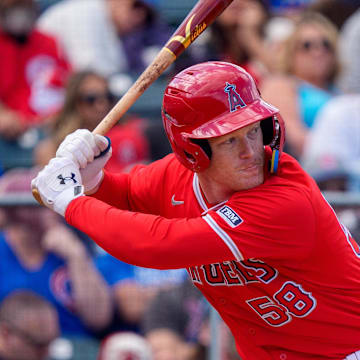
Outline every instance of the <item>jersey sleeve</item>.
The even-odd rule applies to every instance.
[[[308,197],[298,189],[284,190],[265,188],[260,191],[238,196],[236,195],[222,207],[209,212],[204,218],[212,228],[220,234],[225,234],[231,241],[235,250],[239,252],[244,259],[254,258],[273,259],[305,258],[309,254],[315,243],[316,230],[314,210]]]
[[[69,205],[66,211],[66,218],[67,222],[90,236],[103,249],[120,260],[138,266],[162,269],[186,268],[186,267],[234,259],[234,255],[226,244],[208,225],[202,217],[187,219],[169,219],[155,215],[117,209],[103,202],[91,197],[84,196],[73,200]]]
[[[97,199],[107,203],[112,206],[122,209],[129,209],[128,193],[129,183],[129,174],[122,173],[118,174],[114,174],[104,170],[104,177],[98,191],[91,196]]]
[[[119,209],[135,211],[152,214],[160,214],[161,210],[161,206],[159,200],[164,191],[164,184],[168,169],[168,165],[173,157],[169,156],[161,160],[154,162],[149,165],[138,165],[133,168],[130,173],[112,173],[104,170],[104,177],[99,190],[91,196]]]

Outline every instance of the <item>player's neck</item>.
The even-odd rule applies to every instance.
[[[212,205],[215,205],[224,201],[228,200],[234,192],[233,190],[225,188],[225,187],[218,183],[213,181],[213,179],[209,179],[206,175],[202,173],[198,173],[199,182],[201,190],[207,202]]]

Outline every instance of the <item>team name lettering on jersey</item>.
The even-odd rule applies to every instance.
[[[201,285],[205,283],[212,286],[232,286],[236,285],[241,286],[247,285],[251,283],[263,283],[267,284],[276,278],[279,272],[274,268],[260,260],[254,259],[247,259],[249,260],[237,261],[229,261],[192,267],[187,270],[194,284]]]
[[[239,215],[232,209],[228,206],[224,206],[215,212],[221,217],[233,228],[241,224],[243,221]]]

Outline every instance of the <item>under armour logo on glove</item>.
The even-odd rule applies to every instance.
[[[61,174],[56,177],[61,180],[60,183],[61,185],[65,185],[67,180],[72,180],[76,185],[77,181],[75,178],[75,173],[71,173],[71,176],[63,177],[63,175]]]
[[[84,189],[80,172],[76,164],[71,160],[67,158],[53,158],[39,173],[36,178],[32,180],[32,188],[36,188],[39,193],[42,201],[44,205],[61,215],[64,216],[66,208],[70,202],[76,198],[84,195]]]

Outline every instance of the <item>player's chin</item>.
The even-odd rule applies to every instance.
[[[238,187],[237,185],[238,190],[245,190],[253,188],[260,185],[264,182],[264,175],[261,167],[259,170],[253,169],[248,170],[242,173],[238,179]]]

